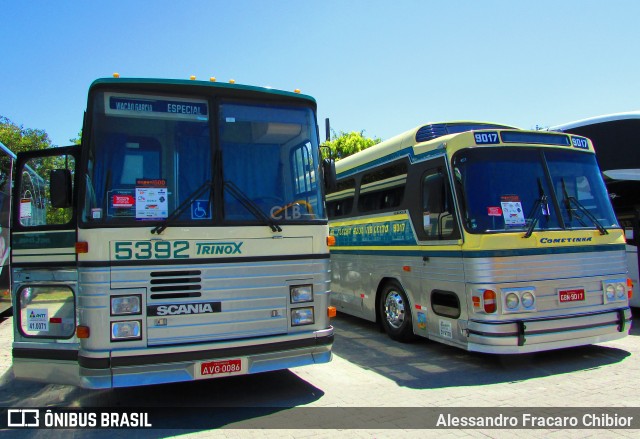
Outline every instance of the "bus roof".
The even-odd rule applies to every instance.
[[[368,148],[358,153],[336,162],[337,173],[342,173],[369,163],[383,161],[391,161],[395,159],[413,153],[409,149],[418,144],[428,142],[435,139],[474,130],[498,129],[519,130],[515,127],[487,122],[469,121],[453,121],[451,122],[432,122],[421,125]]]
[[[555,126],[549,128],[550,131],[563,131],[584,126],[616,121],[634,119],[640,119],[640,111],[632,111],[628,112],[623,112],[597,116],[584,119],[563,124]]]
[[[225,83],[213,81],[182,80],[178,79],[145,78],[101,78],[96,80],[91,84],[90,89],[106,85],[141,85],[139,86],[154,85],[201,87],[216,89],[239,90],[251,92],[263,93],[297,99],[306,100],[316,104],[316,100],[311,96],[295,92],[290,92],[266,87],[262,87],[231,83]]]

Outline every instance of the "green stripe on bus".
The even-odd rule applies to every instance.
[[[76,239],[75,231],[63,231],[61,232],[37,232],[22,234],[13,234],[12,239],[12,248],[15,250],[40,249],[53,248],[64,248],[75,247]]]

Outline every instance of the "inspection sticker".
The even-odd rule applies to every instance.
[[[27,329],[30,331],[34,331],[49,332],[49,326],[48,309],[44,308],[30,308],[27,312]]]

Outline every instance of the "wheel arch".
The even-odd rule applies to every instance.
[[[380,325],[382,324],[381,319],[379,303],[381,299],[381,295],[384,288],[387,284],[394,282],[398,284],[402,289],[407,297],[408,302],[409,300],[410,312],[412,313],[411,306],[412,308],[411,297],[401,280],[398,278],[390,276],[386,276],[379,280],[376,290],[375,303],[375,318],[376,323]]]

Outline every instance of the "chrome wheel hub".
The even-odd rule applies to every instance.
[[[396,329],[400,328],[404,322],[405,316],[405,305],[403,300],[401,296],[398,292],[394,291],[390,291],[387,295],[385,299],[384,309],[385,315],[386,320],[390,326]]]

